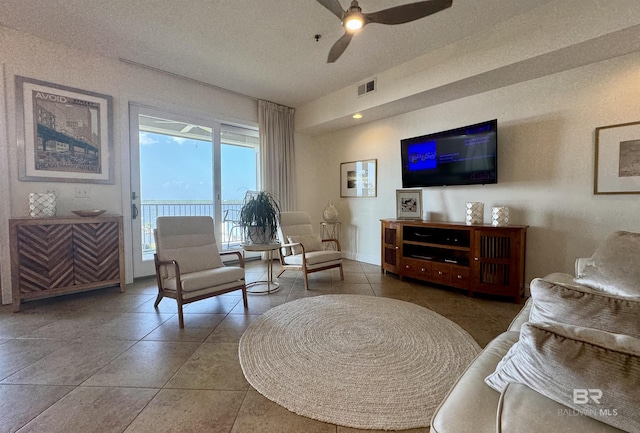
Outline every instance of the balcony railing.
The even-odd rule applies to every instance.
[[[142,230],[141,234],[142,238],[142,251],[144,255],[153,254],[155,251],[155,241],[153,235],[153,231],[156,227],[156,218],[160,216],[211,216],[215,221],[213,203],[210,201],[190,200],[179,201],[161,200],[156,201],[146,200],[142,200],[140,214]],[[223,249],[229,249],[238,248],[243,240],[243,231],[239,224],[238,219],[242,203],[232,202],[222,202],[222,236],[221,241]]]

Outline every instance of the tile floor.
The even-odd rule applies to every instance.
[[[312,432],[352,433],[360,431],[313,420],[296,415],[262,397],[245,380],[238,361],[237,346],[242,333],[253,320],[272,307],[294,299],[325,294],[357,294],[389,297],[416,303],[444,315],[464,328],[483,346],[506,328],[521,306],[508,302],[470,298],[452,289],[433,288],[426,285],[399,281],[396,276],[382,274],[378,266],[346,261],[344,281],[340,281],[338,271],[317,272],[310,277],[311,290],[305,291],[301,275],[287,271],[279,279],[281,290],[269,295],[249,295],[249,311],[244,311],[239,291],[185,306],[185,330],[178,329],[175,300],[162,300],[157,312],[153,307],[156,291],[154,278],[137,281],[122,294],[116,289],[104,289],[23,304],[21,313],[12,313],[11,306],[0,306],[0,432],[128,432],[230,432],[235,433],[258,432]],[[247,281],[266,278],[265,262],[247,262]],[[409,432],[429,432],[426,427]]]

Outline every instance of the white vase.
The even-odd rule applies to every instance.
[[[325,222],[330,223],[334,223],[338,221],[339,214],[337,208],[333,205],[331,200],[329,200],[329,201],[323,212],[323,218]]]
[[[466,210],[465,221],[467,225],[478,225],[483,224],[484,210],[484,204],[481,202],[466,202]]]
[[[271,243],[274,237],[269,227],[250,226],[247,230],[247,239],[249,244],[267,244]]]
[[[509,223],[509,219],[510,213],[508,207],[492,207],[492,226],[507,226]]]
[[[55,217],[56,213],[56,197],[55,193],[29,193],[29,213],[32,218],[40,218]]]

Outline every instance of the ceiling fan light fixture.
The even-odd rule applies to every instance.
[[[362,28],[364,24],[364,18],[361,12],[355,11],[356,12],[351,12],[345,16],[343,23],[346,30],[354,32]]]
[[[365,19],[361,9],[358,4],[357,0],[353,0],[345,14],[343,19],[343,23],[345,30],[351,32],[355,32],[359,30],[363,27],[365,23]]]
[[[429,0],[417,1],[381,10],[376,12],[363,14],[357,0],[352,0],[350,6],[346,11],[342,9],[340,0],[318,0],[316,1],[340,19],[345,32],[334,44],[330,50],[327,59],[327,63],[333,63],[344,53],[352,39],[364,26],[370,23],[375,23],[389,25],[393,25],[402,24],[417,20],[451,7],[453,0]]]

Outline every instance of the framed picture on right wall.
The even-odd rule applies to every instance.
[[[413,219],[422,220],[422,189],[401,189],[396,191],[397,219]]]
[[[640,194],[640,122],[627,123],[600,127],[596,128],[595,150],[594,194]]]

